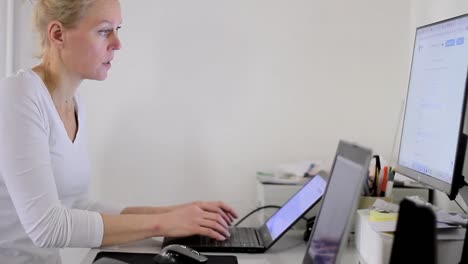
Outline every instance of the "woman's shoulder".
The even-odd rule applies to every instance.
[[[27,98],[32,99],[39,96],[41,88],[40,78],[30,69],[19,70],[19,71],[13,75],[4,79],[0,80],[0,97],[10,101],[21,98]]]

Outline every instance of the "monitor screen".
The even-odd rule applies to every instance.
[[[333,170],[326,193],[323,199],[320,213],[315,224],[314,231],[310,239],[310,243],[307,254],[309,255],[311,263],[336,263],[337,258],[341,243],[344,238],[348,222],[353,214],[354,206],[356,204],[359,192],[362,188],[363,180],[366,174],[367,169],[361,164],[356,163],[341,156],[337,156]]]
[[[416,32],[408,91],[398,160],[398,171],[405,175],[430,185],[449,194],[453,190],[451,186],[454,180],[456,161],[460,139],[462,134],[465,103],[465,89],[468,67],[468,15],[466,15],[417,28]]]

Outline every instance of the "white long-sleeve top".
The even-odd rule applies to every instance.
[[[85,108],[77,95],[75,99],[78,122],[78,129],[74,143],[70,140],[48,90],[38,75],[30,69],[20,71],[14,76],[0,81],[0,263],[60,263],[58,248],[71,247],[100,247],[103,236],[103,221],[99,212],[118,214],[123,209],[90,202],[87,198],[88,189],[90,184],[91,169],[88,155],[86,117]]]

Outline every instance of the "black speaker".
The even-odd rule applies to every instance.
[[[431,264],[436,264],[437,260],[436,245],[436,219],[432,209],[426,206],[416,204],[409,200],[405,199],[400,203],[400,207],[397,225],[394,237],[390,260],[390,264],[420,263]]]

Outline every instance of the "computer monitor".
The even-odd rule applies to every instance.
[[[466,136],[463,132],[467,93],[468,71],[468,14],[420,27],[416,29],[411,70],[407,95],[397,166],[397,172],[431,186],[445,193],[453,200],[464,183],[464,178],[462,174],[466,145]]]
[[[351,220],[355,214],[364,181],[368,175],[368,171],[372,150],[340,140],[338,147],[333,163],[327,187],[322,199],[322,204],[311,233],[305,254],[302,264],[309,264],[340,263],[340,258],[347,241]]]

